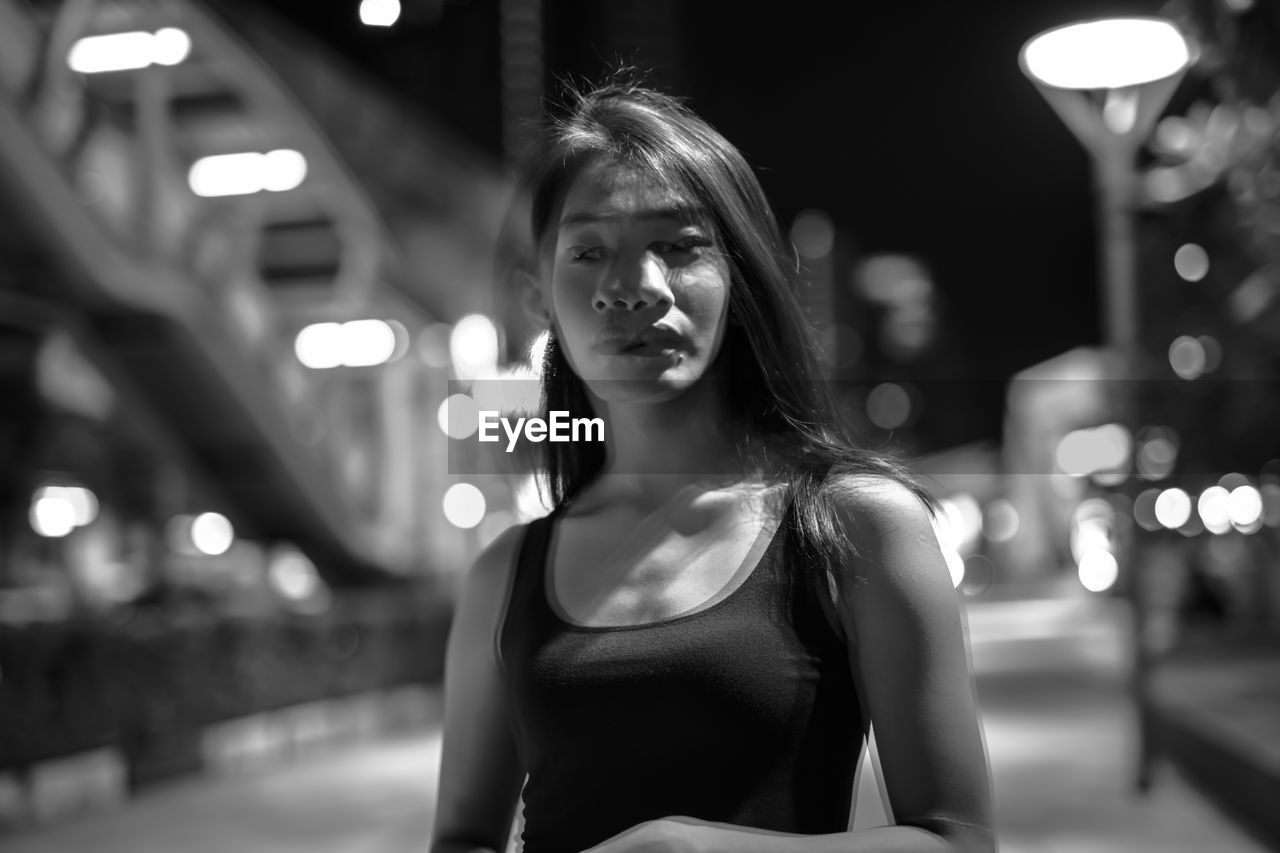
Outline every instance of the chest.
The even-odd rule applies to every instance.
[[[706,525],[687,530],[660,519],[628,523],[624,520],[595,524],[567,519],[554,531],[547,550],[546,593],[552,607],[569,623],[593,626],[620,626],[652,623],[695,612],[729,596],[751,574],[778,527],[779,520],[749,505],[722,514]]]

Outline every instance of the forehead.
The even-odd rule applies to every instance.
[[[634,165],[607,158],[598,158],[586,164],[571,183],[561,210],[560,225],[564,226],[586,222],[627,218],[691,218],[697,206],[683,190],[649,171]]]

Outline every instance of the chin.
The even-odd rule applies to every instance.
[[[640,369],[626,370],[616,369],[605,371],[593,378],[584,380],[587,387],[594,396],[606,403],[662,403],[678,398],[699,382],[704,372],[692,368],[687,363],[667,367],[663,369]]]

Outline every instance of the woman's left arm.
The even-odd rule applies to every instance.
[[[677,817],[641,824],[592,849],[594,853],[701,851],[796,853],[903,853],[955,851],[989,853],[996,849],[992,818],[990,777],[956,593],[925,506],[905,486],[878,478],[850,478],[829,485],[844,530],[856,551],[836,580],[836,612],[849,646],[864,703],[873,723],[895,825],[819,836],[789,835]]]

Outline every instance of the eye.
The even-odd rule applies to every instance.
[[[709,240],[699,236],[691,236],[675,241],[656,241],[650,244],[651,251],[663,256],[684,253],[691,253],[697,250],[711,245]]]
[[[603,259],[605,250],[604,247],[597,246],[593,247],[581,246],[573,246],[568,249],[569,260],[573,262],[586,263],[596,262]]]

